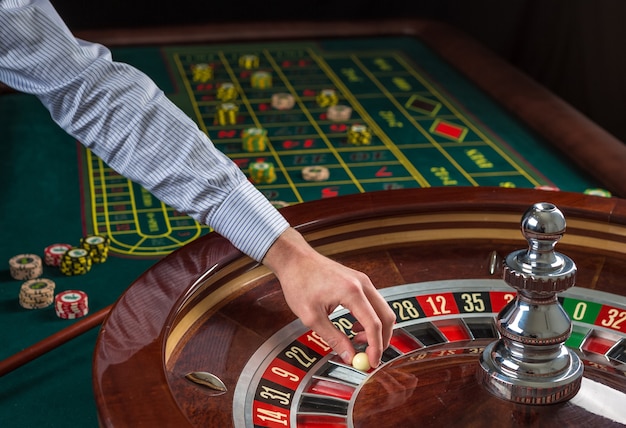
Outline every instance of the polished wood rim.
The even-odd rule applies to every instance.
[[[118,301],[102,327],[94,355],[94,386],[100,421],[103,426],[121,426],[131,422],[136,425],[189,426],[188,411],[181,411],[181,402],[187,391],[172,374],[189,355],[182,353],[185,343],[206,326],[230,322],[234,315],[228,305],[241,302],[247,308],[260,299],[271,299],[274,310],[272,323],[262,320],[253,336],[238,338],[248,344],[247,349],[237,349],[238,357],[228,363],[226,383],[232,385],[249,357],[269,336],[294,319],[282,300],[278,283],[268,271],[237,251],[223,238],[216,234],[209,234],[167,256],[138,279]],[[438,244],[452,249],[463,246],[485,245],[506,250],[526,245],[519,233],[519,220],[526,209],[535,202],[552,202],[564,212],[568,221],[568,231],[559,249],[577,254],[584,286],[613,293],[624,294],[619,272],[615,272],[615,262],[620,269],[626,262],[624,231],[626,226],[626,202],[621,199],[527,189],[477,188],[431,188],[368,193],[306,203],[284,208],[285,217],[316,247],[341,261],[365,258],[367,263],[353,263],[354,267],[363,267],[378,287],[389,287],[409,277],[405,274],[399,280],[396,272],[380,272],[378,266],[370,270],[368,263],[384,263],[370,258],[368,231],[378,240],[376,246],[390,248],[424,244],[432,248],[435,255]],[[210,423],[231,423],[232,392],[203,402],[218,409]],[[476,270],[460,272],[458,266],[446,266],[445,273],[467,278],[476,276]],[[429,280],[441,276],[442,271],[417,272],[415,279]],[[406,235],[415,226],[429,238],[417,243],[408,241],[423,239],[418,232]],[[226,357],[218,349],[206,350],[217,360]],[[604,242],[608,245],[587,248],[588,242]],[[427,234],[431,226],[443,233]],[[456,233],[465,229],[475,230],[466,235]],[[484,268],[482,276],[490,278]],[[371,225],[378,226],[372,233]]]
[[[520,240],[519,222],[520,214],[480,212],[482,213],[442,211],[388,218],[365,219],[307,234],[307,238],[312,242],[321,242],[316,248],[319,252],[331,257],[344,253],[379,247],[398,246],[420,242],[453,241],[471,240],[482,241],[486,240],[515,242]],[[170,330],[166,343],[165,359],[166,365],[174,351],[190,328],[223,305],[233,296],[237,296],[237,291],[272,273],[263,266],[258,266],[243,273],[228,281],[224,280],[226,272],[232,273],[243,267],[241,263],[234,263],[214,278],[203,281],[194,292],[202,299],[190,299],[179,309],[177,317]],[[609,250],[626,254],[626,226],[602,223],[574,218],[568,222],[568,231],[559,246],[580,247],[590,251],[604,251]]]

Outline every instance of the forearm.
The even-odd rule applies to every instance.
[[[141,185],[169,204],[205,223],[210,220],[211,208],[219,205],[231,191],[246,179],[236,166],[213,146],[206,136],[201,133],[193,121],[169,101],[147,75],[126,64],[113,62],[107,49],[99,45],[80,42],[73,37],[45,0],[23,1],[24,5],[19,7],[8,7],[9,0],[1,0],[4,7],[0,9],[0,78],[18,90],[36,95],[46,107],[57,124],[91,150],[110,167]]]
[[[248,181],[236,164],[218,150],[194,122],[170,101],[147,75],[129,65],[112,61],[110,52],[102,46],[75,39],[47,0],[0,0],[0,80],[21,91],[36,95],[49,110],[53,119],[67,132],[91,150],[110,167],[148,190],[165,203],[203,223],[211,226],[244,252],[257,260],[261,259],[270,246],[287,226],[286,221]]]

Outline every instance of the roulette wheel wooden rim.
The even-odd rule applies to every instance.
[[[130,421],[163,426],[191,426],[188,408],[183,410],[178,385],[172,381],[172,367],[180,361],[180,350],[201,324],[211,323],[211,318],[230,303],[262,291],[271,291],[272,297],[278,299],[279,286],[269,271],[237,251],[223,238],[215,234],[209,234],[167,256],[135,281],[116,303],[102,327],[94,356],[94,387],[100,422],[102,426],[120,426]],[[568,231],[561,244],[565,249],[576,248],[595,254],[606,253],[607,257],[626,259],[626,206],[624,200],[562,192],[552,192],[528,189],[476,188],[428,188],[368,193],[295,205],[283,209],[285,216],[321,252],[333,257],[357,253],[365,248],[409,245],[415,242],[486,242],[519,246],[523,244],[519,230],[519,218],[528,206],[541,200],[549,200],[562,210],[568,220]],[[218,407],[226,421],[232,417],[232,395],[214,400],[225,400]],[[283,305],[273,333],[295,319]],[[601,284],[602,291],[620,293],[619,284]],[[247,350],[248,355],[242,355],[237,367],[242,367],[258,347]],[[487,271],[483,269],[482,277],[489,278]]]

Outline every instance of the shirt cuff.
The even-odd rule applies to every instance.
[[[261,262],[266,253],[279,236],[289,227],[289,223],[267,199],[264,195],[257,190],[249,181],[243,181],[223,202],[208,220],[208,224],[218,233],[228,239],[235,247],[255,260]]]

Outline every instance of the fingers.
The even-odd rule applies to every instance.
[[[376,368],[380,363],[383,351],[388,347],[393,327],[393,322],[389,322],[386,311],[376,305],[370,305],[369,302],[362,302],[353,306],[351,310],[353,314],[360,322],[363,328],[367,344],[366,351],[371,367]],[[382,317],[378,314],[377,307],[380,311]],[[361,341],[364,339],[358,338],[357,341]]]
[[[312,328],[340,357],[344,363],[351,364],[355,353],[355,349],[348,336],[334,326],[330,320],[326,317],[323,319],[316,323]]]
[[[386,301],[375,288],[368,278],[362,288],[362,293],[352,301],[349,305],[345,305],[357,319],[363,328],[366,341],[368,345],[366,351],[371,367],[375,368],[379,365],[383,352],[389,345],[396,317]],[[360,342],[364,339],[357,337],[355,341]],[[360,332],[359,336],[364,335]]]
[[[381,328],[382,334],[382,349],[383,351],[389,346],[394,327],[396,320],[396,314],[390,307],[387,301],[382,296],[376,288],[373,285],[364,290],[366,295],[382,324]]]
[[[367,344],[366,351],[370,365],[374,368],[378,367],[384,350],[388,347],[396,318],[394,313],[379,292],[370,284],[366,290],[359,287],[358,292],[352,293],[348,304],[341,304],[354,315],[357,320],[351,331],[356,334],[351,341],[345,333],[337,328],[328,318],[327,313],[317,313],[311,319],[303,320],[311,328],[327,342],[346,364],[351,364],[356,351],[354,344]]]

